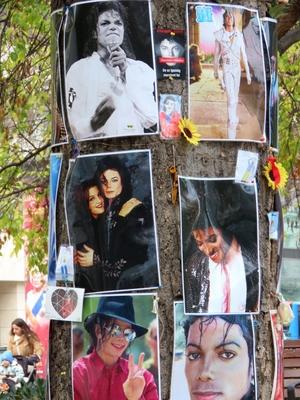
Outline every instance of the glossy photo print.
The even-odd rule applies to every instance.
[[[125,400],[132,398],[150,400],[160,400],[159,332],[158,327],[158,316],[151,310],[155,309],[156,293],[150,294],[117,295],[85,296],[83,306],[82,323],[72,324],[72,350],[73,400],[98,400],[101,396],[101,400]],[[143,376],[143,380],[134,378]]]
[[[185,79],[186,73],[186,42],[185,35],[183,30],[160,29],[156,29],[155,34],[155,49],[157,72],[157,77],[159,80],[166,79]]]
[[[136,151],[96,154],[77,157],[71,172],[66,183],[65,196],[65,207],[68,226],[70,245],[74,246],[75,262],[75,286],[85,288],[86,292],[118,291],[157,288],[160,284],[156,230],[154,213],[150,151],[146,150]]]
[[[277,24],[277,20],[270,18],[261,18],[263,37],[266,45],[267,57],[267,64],[265,61],[268,97],[267,98],[268,107],[267,112],[267,118],[269,133],[269,143],[272,148],[277,149],[278,147],[278,118],[279,96],[278,73],[278,62],[277,58],[278,47]]]
[[[212,140],[265,141],[265,118],[266,88],[261,26],[257,11],[240,6],[200,3],[187,3],[189,90],[189,116],[197,126],[204,140]]]
[[[257,400],[255,357],[255,342],[252,317],[248,315],[206,315],[188,316],[184,314],[183,302],[174,302],[174,344],[171,389],[171,400],[223,399],[228,400]]]
[[[294,186],[285,197],[282,193],[280,196],[282,208],[279,212],[280,212],[282,223],[279,229],[282,246],[280,254],[281,262],[279,283],[277,291],[281,293],[286,300],[292,302],[300,302],[300,221],[299,209],[296,192],[296,188]]]
[[[55,272],[56,268],[57,254],[56,229],[56,208],[57,196],[62,164],[63,158],[63,153],[54,153],[50,155],[50,183],[49,198],[50,202],[49,207],[49,225],[48,230],[49,234],[48,243],[48,285],[55,285],[56,279]]]
[[[65,92],[65,104],[67,112],[67,118],[72,134],[76,140],[81,140],[125,136],[152,134],[158,133],[158,119],[155,64],[154,59],[152,27],[150,3],[146,1],[104,1],[92,2],[88,1],[73,5],[68,8],[64,26]]]
[[[280,400],[284,399],[284,384],[283,380],[284,374],[283,360],[284,348],[284,337],[283,326],[280,320],[278,315],[277,310],[270,310],[270,316],[272,332],[275,358],[275,363],[273,383],[273,388],[271,398],[271,400]]]
[[[51,18],[51,62],[52,72],[51,95],[52,123],[52,136],[51,141],[52,145],[58,145],[68,143],[68,139],[65,127],[64,126],[62,114],[63,112],[62,100],[61,79],[61,68],[59,48],[59,39],[61,35],[63,20],[63,11],[64,10],[60,9],[52,13]]]
[[[216,178],[212,179],[187,177],[179,176],[179,189],[181,216],[181,242],[183,283],[185,310],[187,314],[207,313],[212,314],[255,313],[259,312],[260,287],[260,274],[258,250],[258,236],[257,199],[256,184],[243,184],[234,182],[234,178]]]
[[[172,139],[178,139],[180,136],[179,122],[182,116],[181,107],[181,96],[172,94],[160,94],[160,110],[159,114],[160,126],[160,135],[161,139],[169,140]]]

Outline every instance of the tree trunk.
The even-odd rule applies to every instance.
[[[239,149],[259,152],[258,185],[260,243],[261,285],[261,313],[255,317],[256,337],[256,364],[258,383],[259,399],[269,400],[271,396],[274,367],[274,356],[269,313],[270,309],[276,308],[277,302],[276,298],[271,296],[271,291],[276,292],[277,280],[277,249],[268,238],[268,224],[267,213],[273,209],[273,195],[267,188],[266,181],[262,176],[262,170],[267,158],[268,147],[256,143],[200,142],[199,146],[194,147],[181,140],[175,143],[162,142],[158,136],[144,136],[80,143],[80,154],[84,154],[133,149],[151,149],[152,156],[154,193],[159,243],[159,252],[162,283],[162,288],[158,291],[159,303],[161,382],[163,400],[170,400],[170,390],[173,347],[173,301],[182,299],[182,286],[180,256],[180,240],[179,205],[173,206],[171,200],[172,180],[168,168],[176,164],[178,174],[196,177],[233,177],[235,173],[236,157]],[[50,371],[51,399],[72,400],[71,381],[71,336],[70,323],[51,321]],[[181,0],[154,0],[153,5],[153,27],[180,29],[185,29],[185,2]],[[64,159],[57,205],[57,232],[58,244],[67,242],[67,235],[63,204],[63,187],[72,145],[54,148],[54,151],[63,151]],[[171,80],[159,83],[158,88],[161,93],[177,93],[184,95],[185,113],[187,115],[187,81]],[[266,1],[248,1],[237,2],[244,6],[259,8],[260,16],[266,16]],[[52,10],[60,8],[64,2],[60,0],[52,0]]]

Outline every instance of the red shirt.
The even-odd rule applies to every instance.
[[[111,367],[107,367],[100,358],[96,351],[93,351],[92,353],[75,361],[73,365],[73,380],[74,400],[127,400],[123,390],[123,384],[127,379],[129,371],[128,366],[128,362],[126,359],[120,358],[116,364]],[[145,387],[140,400],[158,400],[157,388],[153,376],[149,371],[145,370],[143,375],[145,379]]]

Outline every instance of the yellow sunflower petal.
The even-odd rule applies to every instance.
[[[281,163],[274,162],[279,171],[280,175],[280,181],[277,185],[275,182],[271,177],[272,165],[269,161],[268,163],[264,168],[264,175],[267,179],[268,183],[268,186],[272,188],[273,190],[278,189],[283,189],[285,186],[287,182],[288,178],[288,174],[284,167],[283,167]]]
[[[194,145],[198,145],[199,141],[200,141],[201,135],[198,133],[196,125],[189,119],[184,117],[185,118],[181,118],[178,125],[181,133],[184,138],[190,143]]]

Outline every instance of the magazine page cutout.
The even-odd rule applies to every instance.
[[[193,120],[202,136],[202,140],[225,140],[265,142],[266,83],[262,42],[261,25],[257,10],[250,9],[242,6],[212,4],[199,2],[195,3],[187,3],[186,11],[188,34],[188,79],[189,117]],[[193,70],[190,63],[196,58],[201,70],[201,73],[198,80],[193,80]]]

